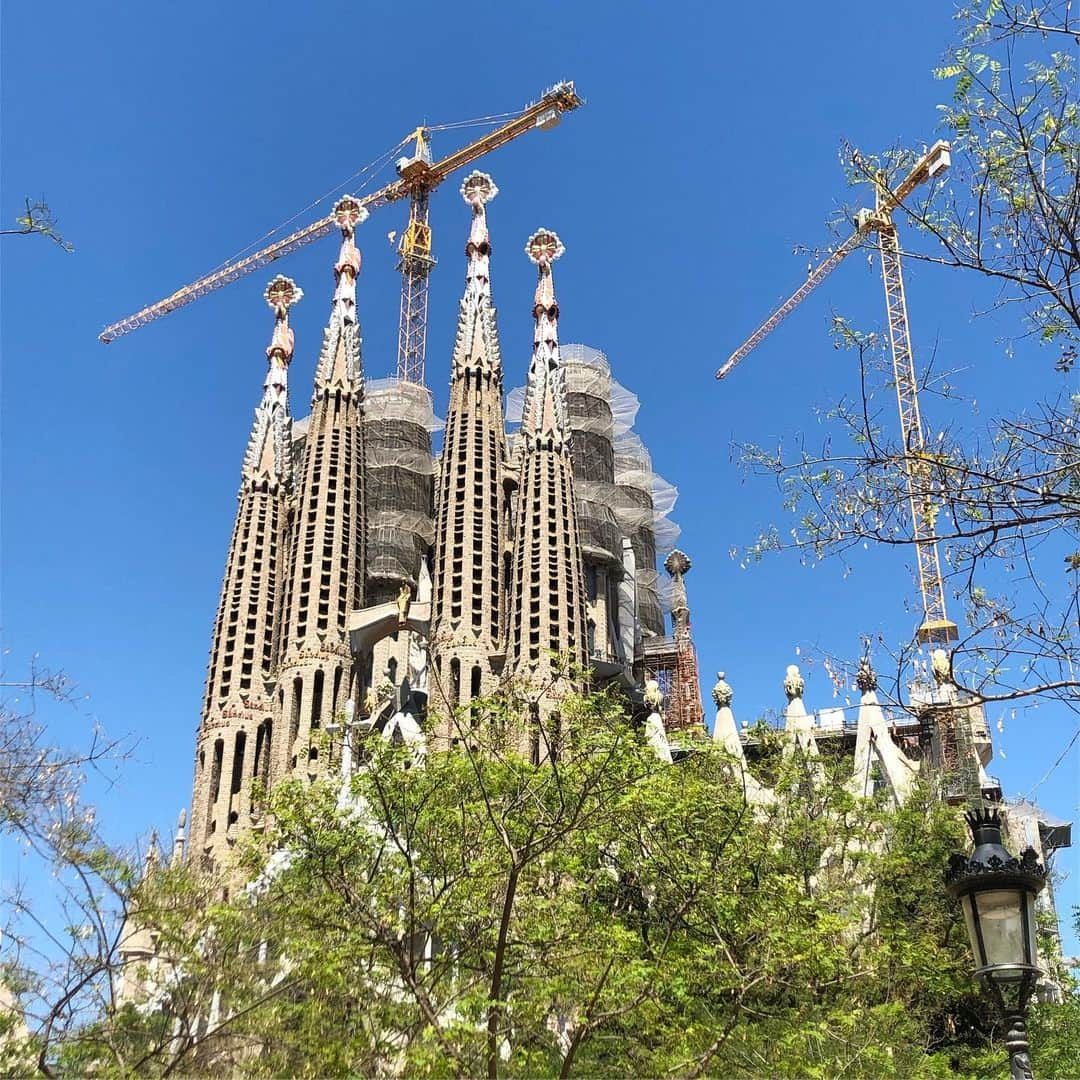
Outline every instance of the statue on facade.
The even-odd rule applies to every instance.
[[[411,589],[407,583],[402,583],[396,601],[398,612],[398,624],[399,628],[405,628],[407,624],[408,615],[411,602]]]

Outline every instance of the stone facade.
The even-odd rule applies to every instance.
[[[504,412],[503,364],[490,280],[491,245],[485,208],[498,191],[490,177],[473,172],[460,189],[471,213],[442,457],[432,458],[431,435],[436,428],[429,390],[415,383],[381,379],[366,388],[355,292],[361,261],[354,232],[366,215],[355,199],[342,199],[334,211],[343,236],[334,272],[336,288],[316,368],[310,416],[292,427],[285,378],[294,347],[287,311],[301,296],[293,282],[275,278],[266,296],[276,312],[269,371],[244,460],[240,498],[215,626],[196,759],[188,857],[222,865],[242,831],[262,826],[261,793],[289,775],[311,779],[355,756],[341,741],[362,730],[421,744],[451,745],[480,720],[469,703],[510,684],[523,695],[522,721],[513,744],[539,765],[561,746],[559,699],[583,682],[588,662],[595,683],[613,680],[642,708],[642,687],[657,675],[644,645],[662,631],[655,562],[659,531],[678,532],[654,505],[654,495],[670,509],[675,489],[653,477],[647,453],[630,429],[638,400],[613,381],[603,355],[578,345],[570,381],[562,362],[552,264],[564,251],[556,235],[543,229],[530,238],[526,251],[539,270],[533,306],[533,347],[518,432],[510,434]],[[689,613],[680,572],[677,578],[676,637],[689,644]],[[679,688],[692,716],[701,717],[695,665],[693,685]]]

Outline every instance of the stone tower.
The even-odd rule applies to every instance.
[[[464,182],[460,191],[473,212],[466,249],[466,284],[460,307],[452,361],[450,393],[436,503],[436,531],[434,547],[432,655],[435,672],[429,706],[441,725],[447,725],[452,708],[495,690],[499,680],[503,574],[506,525],[504,486],[506,451],[501,354],[489,278],[490,245],[485,206],[498,192],[490,176],[475,171]]]
[[[360,326],[357,317],[355,291],[361,260],[354,238],[355,227],[366,218],[366,211],[352,198],[341,199],[334,210],[343,238],[335,269],[336,289],[316,368],[310,414],[295,501],[288,579],[281,625],[277,710],[284,729],[276,743],[272,781],[298,770],[313,776],[319,772],[317,732],[328,724],[352,693],[352,659],[346,623],[349,613],[363,604],[365,552],[364,449],[362,418],[364,389]]]
[[[288,311],[303,295],[293,282],[280,276],[270,283],[265,296],[275,313],[275,326],[267,353],[269,367],[244,458],[237,512],[212,639],[202,718],[197,740],[191,828],[192,853],[216,861],[223,855],[236,830],[250,825],[252,779],[268,780],[273,738],[273,685],[288,506],[292,474],[292,424],[288,406],[287,371],[293,354],[294,334],[288,323]]]
[[[509,604],[507,667],[513,678],[543,686],[554,683],[556,655],[582,665],[585,658],[585,595],[581,546],[577,520],[564,381],[558,342],[558,309],[551,266],[565,249],[555,233],[542,229],[530,237],[525,250],[539,271],[533,311],[535,323],[533,351],[528,373],[521,427],[516,439],[515,452],[518,477]],[[557,710],[558,690],[565,680],[556,680],[553,693],[544,698],[535,719],[557,738],[558,722],[547,723],[548,716]],[[531,736],[534,761],[548,757],[554,739],[538,739],[535,728]]]

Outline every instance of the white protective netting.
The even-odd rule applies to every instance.
[[[443,424],[434,414],[430,390],[423,386],[390,378],[370,381],[366,384],[364,419],[368,540],[368,579],[377,582],[406,582],[415,588],[423,555],[433,541],[432,493],[433,471],[431,437]]]
[[[625,534],[630,538],[637,564],[637,582],[639,617],[645,635],[662,635],[664,631],[664,610],[669,607],[669,595],[664,581],[657,572],[657,557],[671,550],[679,534],[679,526],[668,518],[677,500],[677,488],[653,472],[651,458],[640,438],[631,430],[617,436],[614,442],[614,473],[618,493],[615,514]]]
[[[664,634],[664,612],[670,608],[668,579],[657,572],[657,558],[674,548],[680,529],[669,517],[677,499],[678,489],[653,471],[650,455],[632,428],[639,409],[639,398],[612,378],[610,364],[602,352],[582,344],[568,344],[560,347],[564,370],[580,533],[585,557],[621,564],[621,538],[630,538],[638,568],[636,575],[642,629],[647,636]],[[506,416],[508,424],[520,424],[526,388],[518,386],[507,395]]]

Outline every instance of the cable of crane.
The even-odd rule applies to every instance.
[[[259,246],[265,246],[264,242],[283,230],[289,225],[354,182],[366,174],[370,174],[355,190],[359,192],[369,185],[392,158],[409,140],[412,136],[407,136],[347,178],[296,212],[281,223],[246,245],[211,269],[206,276],[217,272],[232,263],[239,261],[248,252]]]
[[[426,131],[441,131],[452,130],[466,127],[486,125],[493,125],[505,120],[521,116],[527,110],[517,110],[466,120],[435,125],[424,125]]]

